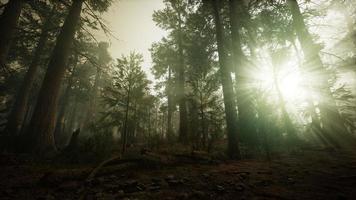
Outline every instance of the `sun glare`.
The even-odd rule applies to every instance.
[[[274,73],[272,64],[265,62],[266,64],[256,73],[258,73],[257,77],[258,81],[257,80],[258,87],[269,95],[273,97],[278,98],[278,94],[277,87],[278,87],[282,95],[283,99],[286,103],[302,103],[303,100],[305,100],[307,90],[304,86],[301,72],[300,72],[296,63],[292,60],[280,66],[275,66],[278,68]]]
[[[287,65],[286,67],[285,65],[285,72],[279,73],[278,80],[279,78],[279,86],[282,94],[286,101],[294,101],[303,100],[305,96],[305,90],[302,86],[302,77],[300,73],[295,67],[291,65]]]

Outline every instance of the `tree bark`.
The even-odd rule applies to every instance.
[[[178,80],[178,92],[177,90],[179,109],[179,116],[180,120],[179,129],[179,139],[181,143],[186,144],[187,144],[189,139],[188,136],[188,129],[187,124],[188,126],[187,115],[187,109],[185,93],[185,72],[183,48],[182,34],[181,17],[181,13],[176,9],[178,13],[178,53],[179,59]]]
[[[46,74],[41,88],[39,94],[34,113],[29,126],[27,136],[28,137],[27,144],[27,151],[43,153],[50,151],[55,151],[56,149],[54,142],[54,135],[53,133],[55,128],[57,107],[61,83],[66,69],[66,66],[77,25],[80,19],[81,10],[83,4],[83,0],[77,0],[73,2],[68,15],[64,23],[51,56]]]
[[[172,94],[172,87],[171,78],[172,80],[171,73],[171,68],[169,65],[168,69],[169,73],[168,71],[168,80],[167,97],[168,104],[167,107],[167,137],[168,141],[171,141],[173,136],[172,118],[173,109]]]
[[[122,153],[123,155],[126,151],[127,141],[128,134],[127,130],[128,124],[128,117],[130,102],[130,86],[127,93],[126,109],[125,110],[125,118],[123,130],[122,135]]]
[[[0,64],[3,69],[3,70],[7,70],[6,63],[7,57],[12,41],[14,35],[15,35],[18,22],[21,12],[23,5],[23,0],[9,0],[0,18]]]
[[[232,80],[230,72],[228,68],[227,55],[224,45],[223,34],[222,26],[220,21],[218,0],[212,0],[213,16],[215,21],[216,37],[218,50],[220,69],[221,83],[222,83],[224,102],[226,119],[228,142],[228,146],[227,153],[230,158],[235,159],[239,159],[241,158],[240,154],[238,137],[237,114],[235,99]]]
[[[20,87],[18,90],[14,105],[12,110],[8,118],[8,121],[6,129],[9,134],[15,135],[19,135],[24,120],[31,91],[33,84],[34,84],[37,72],[40,66],[39,63],[40,62],[42,53],[48,39],[48,34],[47,32],[50,27],[51,23],[51,16],[54,10],[54,7],[47,19],[43,25],[40,37],[36,47],[34,51],[33,58],[29,66],[28,70]]]
[[[78,61],[78,55],[76,54],[75,53],[74,58],[72,70],[72,73],[68,79],[67,88],[66,86],[65,91],[60,101],[60,105],[59,107],[60,109],[58,115],[55,129],[54,134],[55,141],[57,145],[56,144],[57,147],[61,145],[61,142],[63,138],[62,136],[63,136],[65,125],[65,116],[67,108],[69,97],[71,96],[73,81],[76,71],[76,69]]]
[[[309,79],[313,87],[317,89],[321,97],[319,102],[320,116],[324,135],[329,137],[336,134],[340,134],[344,136],[348,136],[349,135],[342,118],[339,112],[335,101],[331,92],[330,87],[328,80],[328,74],[322,63],[317,45],[315,45],[313,40],[306,26],[298,4],[296,0],[288,0],[287,2],[292,14],[293,23],[296,33],[304,54],[305,64],[306,62],[305,70],[308,74],[313,75]],[[335,139],[333,140],[341,140],[333,136]],[[312,79],[317,81],[312,82]]]
[[[233,68],[235,69],[236,89],[236,93],[238,112],[238,118],[240,129],[240,137],[245,139],[249,142],[255,141],[254,137],[257,137],[257,131],[255,125],[255,116],[254,107],[251,95],[248,91],[252,88],[248,86],[250,78],[247,72],[249,65],[247,59],[242,50],[241,45],[239,30],[241,26],[242,10],[238,7],[244,5],[238,5],[238,3],[243,4],[243,1],[233,0],[229,0],[230,13],[231,33],[232,42],[233,64]]]

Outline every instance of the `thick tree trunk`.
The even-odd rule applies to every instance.
[[[310,75],[309,82],[311,82],[312,86],[318,90],[317,93],[321,96],[319,104],[320,114],[321,121],[324,135],[329,137],[336,134],[340,134],[344,136],[349,136],[343,120],[337,108],[337,106],[330,90],[330,86],[328,82],[328,74],[322,63],[321,59],[319,55],[319,47],[314,44],[312,37],[309,32],[305,24],[298,4],[296,0],[289,0],[287,1],[291,11],[293,19],[293,23],[297,36],[302,48],[304,55],[306,65],[304,70]],[[335,138],[335,140],[339,140],[343,138]],[[312,82],[312,79],[317,81]]]
[[[18,22],[21,12],[23,5],[23,0],[9,0],[9,1],[0,17],[0,63],[0,67],[4,69],[2,70],[7,70],[6,65],[5,67],[7,58],[8,52],[10,48],[13,36],[15,35]]]
[[[235,159],[240,159],[240,154],[238,137],[237,114],[235,99],[232,80],[230,72],[228,68],[227,55],[224,45],[223,36],[222,26],[220,20],[219,11],[218,0],[212,0],[213,15],[215,22],[216,36],[219,58],[220,70],[221,80],[223,91],[224,102],[226,119],[227,130],[228,142],[228,147],[227,152],[229,157]]]
[[[39,94],[37,102],[31,122],[28,130],[27,151],[32,151],[42,153],[49,151],[54,151],[56,150],[53,133],[55,128],[56,120],[55,121],[56,116],[58,100],[62,79],[64,75],[68,58],[70,53],[70,49],[74,36],[77,25],[80,19],[80,15],[82,7],[83,0],[77,0],[73,2],[68,15],[64,23],[51,56],[46,74],[41,88]]]
[[[241,46],[239,30],[241,23],[239,20],[242,16],[242,12],[239,6],[244,6],[242,5],[238,5],[238,3],[242,4],[243,2],[236,0],[229,0],[231,30],[232,44],[233,62],[233,66],[235,70],[236,88],[236,92],[238,111],[238,118],[240,129],[240,137],[243,138],[249,142],[255,141],[255,137],[257,137],[257,131],[255,125],[255,117],[254,107],[252,99],[250,92],[251,88],[249,85],[250,78],[247,72],[249,67],[250,67],[246,57],[243,52]]]
[[[187,109],[185,93],[185,71],[184,62],[182,34],[181,19],[180,13],[178,13],[179,22],[178,31],[178,53],[179,59],[178,80],[178,88],[177,95],[178,93],[179,113],[180,122],[179,127],[179,139],[181,143],[186,144],[187,144],[189,139],[188,136],[188,129],[187,124],[188,126],[187,115]]]
[[[39,64],[43,50],[45,46],[48,39],[48,35],[47,31],[51,24],[51,14],[50,14],[44,24],[42,28],[40,37],[36,47],[34,51],[33,58],[29,66],[28,70],[20,87],[17,94],[13,108],[8,118],[8,121],[6,129],[8,133],[14,135],[18,135],[22,127],[27,108],[28,103],[32,87],[35,81],[36,75],[38,70],[40,66]]]

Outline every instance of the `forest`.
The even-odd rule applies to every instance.
[[[19,199],[53,200],[58,199],[104,200],[129,199],[305,199],[356,199],[356,1],[352,0],[0,0],[0,200]],[[162,7],[153,11],[149,20],[165,34],[143,51],[127,44],[130,51],[118,57],[112,41],[119,41],[121,36],[111,26],[126,8],[129,12],[139,14],[138,10],[123,6],[125,2],[140,4],[157,1]],[[143,26],[145,22],[127,18],[120,30]],[[141,29],[140,37],[146,38],[155,31]]]

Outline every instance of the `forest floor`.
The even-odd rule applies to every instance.
[[[166,200],[183,199],[294,199],[356,199],[356,155],[351,153],[316,150],[308,150],[297,154],[280,156],[269,161],[258,159],[252,159],[239,161],[193,162],[185,162],[169,165],[151,164],[147,162],[136,165],[132,163],[114,163],[101,169],[102,173],[97,173],[95,177],[89,180],[88,175],[95,166],[77,165],[66,166],[43,164],[20,164],[13,158],[2,156],[0,171],[0,199],[41,199],[45,200],[86,199],[91,200],[98,199],[102,200],[123,199],[129,200],[138,199]]]

